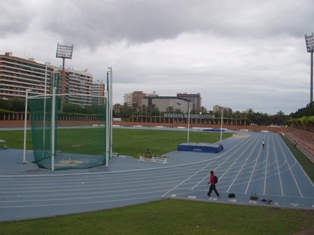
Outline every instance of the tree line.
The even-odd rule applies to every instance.
[[[306,116],[314,116],[314,106],[313,103],[299,109],[296,112],[289,115],[283,114],[285,112],[279,111],[274,115],[268,115],[267,113],[255,112],[251,109],[248,109],[247,112],[228,112],[224,111],[223,113],[219,112],[207,111],[205,107],[201,107],[201,112],[194,110],[189,111],[192,114],[209,114],[213,116],[213,118],[221,118],[221,114],[226,119],[234,120],[237,119],[247,119],[250,124],[255,125],[286,125],[288,120],[299,118]],[[138,106],[135,104],[129,107],[126,103],[122,105],[117,103],[113,105],[113,116],[127,121],[135,117],[139,118],[144,117],[161,117],[165,114],[184,114],[180,109],[175,109],[169,105],[165,112],[160,112],[158,108],[154,105],[150,106]],[[63,113],[67,113],[91,115],[102,115],[104,112],[104,106],[95,104],[85,106],[81,106],[76,104],[64,103],[63,108]],[[7,100],[0,99],[0,112],[25,112],[25,98],[14,97]]]

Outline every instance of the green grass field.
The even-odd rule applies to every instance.
[[[140,154],[145,152],[147,148],[151,149],[153,154],[157,155],[164,154],[171,151],[176,150],[178,145],[187,141],[187,131],[156,130],[134,129],[113,128],[113,151],[124,155],[128,155],[136,157]],[[58,137],[57,149],[63,152],[78,153],[84,154],[85,153],[94,154],[97,150],[99,146],[95,146],[100,144],[97,138],[99,137],[99,129],[95,128],[91,128],[89,129],[86,128],[82,129],[59,129],[57,133]],[[5,139],[9,148],[23,149],[23,131],[0,131],[0,139]],[[219,141],[220,137],[220,133],[214,133],[198,131],[190,132],[190,142],[202,142],[213,143]],[[26,142],[27,149],[32,149],[32,140],[31,131],[27,131],[27,144]],[[231,133],[223,133],[223,138],[228,138],[233,134]]]
[[[254,234],[272,234],[276,235],[287,234],[314,234],[314,210],[304,210],[277,208],[271,207],[249,206],[168,199],[137,205],[95,212],[30,220],[6,222],[0,223],[0,234],[14,235],[25,234],[73,234],[77,235],[84,234],[126,234],[130,235],[153,234],[159,235],[166,234]],[[187,133],[182,131],[114,129],[113,133],[114,151],[124,154],[135,156],[150,148],[154,154],[163,154],[176,149],[177,144],[186,142]],[[68,151],[78,150],[76,146],[80,146],[84,149],[91,148],[90,141],[86,141],[87,136],[92,135],[92,129],[65,130],[67,139],[63,140]],[[5,139],[9,148],[23,148],[23,131],[0,131],[0,139]],[[198,132],[190,132],[190,142],[217,142],[220,137],[218,133]],[[301,165],[305,164],[309,175],[314,172],[313,164],[309,163],[304,155],[296,150],[290,150],[295,153]],[[31,136],[28,132],[28,139],[27,148],[31,150]],[[224,133],[223,138],[229,137],[231,134]],[[287,142],[288,147],[292,148],[292,144]]]

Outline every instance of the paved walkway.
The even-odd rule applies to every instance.
[[[36,165],[22,163],[22,151],[12,149],[0,150],[0,221],[18,220],[86,212],[125,206],[148,202],[165,198],[174,198],[212,202],[294,208],[314,210],[314,185],[297,162],[278,134],[272,133],[260,133],[246,132],[223,141],[224,150],[217,154],[186,152],[179,152],[175,151],[165,154],[170,156],[169,163],[164,164],[149,162],[141,162],[129,156],[118,156],[109,161],[109,167],[99,167],[90,169],[53,171],[38,169]],[[207,186],[209,170],[214,170],[219,179],[217,187],[221,197],[207,197],[208,186]],[[257,193],[258,200],[250,200],[251,193]],[[27,151],[27,160],[32,161],[32,153]],[[264,149],[261,147],[262,139],[266,139],[266,145]],[[228,193],[235,193],[236,198],[228,198]],[[263,199],[270,200],[268,204]]]

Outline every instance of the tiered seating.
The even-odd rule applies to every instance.
[[[284,134],[295,142],[296,142],[298,148],[298,146],[300,146],[308,152],[310,154],[305,154],[314,164],[314,133],[297,129],[293,128],[290,128],[290,130]]]

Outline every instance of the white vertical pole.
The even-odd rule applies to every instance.
[[[26,91],[25,102],[25,107],[24,122],[24,142],[23,146],[24,144],[23,157],[23,163],[26,163],[26,141],[27,125],[27,117],[28,101],[28,93],[32,90],[27,89]]]
[[[221,122],[221,126],[220,130],[221,128],[220,135],[220,142],[222,142],[222,133],[223,119],[223,110],[222,108]]]
[[[110,131],[109,136],[110,140],[109,153],[110,153],[109,158],[112,158],[112,144],[113,146],[112,141],[113,141],[112,138],[113,134],[112,125],[112,121],[113,115],[112,110],[112,106],[113,100],[112,102],[113,97],[112,84],[112,79],[113,75],[112,71],[112,67],[109,68],[110,74],[110,78],[109,85],[110,83],[109,90],[110,99],[109,102],[109,121]]]
[[[46,123],[46,102],[47,86],[47,74],[48,64],[50,63],[46,62],[45,71],[45,78],[44,95],[44,105],[43,116],[44,114],[43,119],[43,145],[42,154],[44,155],[45,151],[46,151],[45,146],[45,137],[46,125],[45,127]],[[43,157],[45,156],[43,156],[41,156]]]
[[[56,89],[57,88],[53,87],[52,104],[51,128],[51,160],[51,167],[52,171],[54,171],[54,167],[55,147],[55,99]]]
[[[190,110],[189,101],[188,104],[188,132],[187,139],[187,143],[189,143],[189,136],[190,132],[189,134],[190,130]]]
[[[107,89],[106,96],[106,123],[105,121],[106,129],[106,165],[108,168],[109,156],[109,139],[110,137],[109,132],[110,134],[109,127],[109,96],[110,98],[109,91],[109,86],[108,88],[109,82],[109,72],[107,72],[107,84],[106,91]]]

